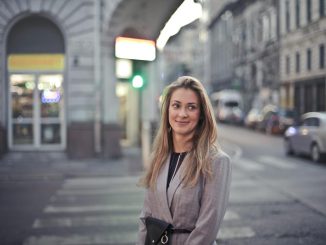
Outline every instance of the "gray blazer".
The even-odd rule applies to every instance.
[[[167,178],[170,159],[167,159],[159,174],[157,181],[157,188],[154,190],[147,189],[145,196],[143,208],[140,215],[138,238],[137,245],[144,245],[146,234],[146,228],[143,221],[143,217],[151,216],[165,221],[172,224],[176,228],[193,230],[189,233],[173,234],[171,245],[216,245],[215,240],[221,223],[225,214],[228,201],[231,178],[231,168],[230,159],[224,152],[220,151],[216,158],[213,161],[212,170],[213,168],[213,176],[212,180],[205,180],[201,177],[199,182],[193,187],[184,187],[181,183],[182,179],[181,174],[184,169],[191,161],[187,155],[175,176],[171,181],[168,190],[166,190]]]

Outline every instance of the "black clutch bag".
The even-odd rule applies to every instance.
[[[172,225],[162,220],[151,217],[146,217],[145,219],[145,223],[147,231],[145,245],[160,245],[165,244],[163,245],[168,245],[170,241],[172,229],[173,227]]]

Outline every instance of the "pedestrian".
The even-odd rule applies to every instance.
[[[181,76],[164,90],[161,108],[161,120],[157,134],[155,138],[149,167],[141,181],[146,190],[143,208],[140,215],[138,238],[137,245],[158,244],[183,245],[216,245],[216,237],[227,207],[231,177],[231,168],[229,156],[221,150],[217,142],[217,128],[211,104],[203,86],[196,78],[188,76]]]

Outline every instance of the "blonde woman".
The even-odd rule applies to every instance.
[[[160,126],[154,142],[150,166],[142,180],[142,184],[147,188],[143,207],[140,217],[138,239],[138,245],[151,244],[190,245],[211,245],[216,244],[216,237],[227,207],[231,177],[231,167],[229,157],[218,147],[216,122],[208,96],[203,86],[195,77],[184,76],[179,78],[165,89],[162,101]],[[148,219],[154,218],[154,224],[168,224],[158,233],[159,239],[155,238],[158,228],[152,229],[153,222]]]

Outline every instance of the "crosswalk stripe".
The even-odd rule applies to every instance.
[[[293,163],[286,161],[285,161],[282,159],[265,155],[263,155],[258,157],[258,161],[263,162],[261,163],[266,164],[275,167],[285,169],[292,169],[296,168],[296,165]]]
[[[56,194],[60,196],[69,195],[104,195],[118,193],[140,193],[144,192],[144,190],[136,187],[137,188],[127,187],[121,187],[112,189],[110,186],[111,189],[107,188],[87,189],[61,189],[56,192]]]
[[[139,177],[118,177],[103,178],[95,177],[97,178],[92,177],[94,178],[86,178],[70,179],[66,180],[64,184],[63,183],[63,188],[76,188],[74,187],[83,188],[92,188],[100,186],[107,186],[112,188],[112,186],[121,184],[128,185],[128,184],[135,185],[138,183]]]
[[[249,238],[255,236],[255,232],[249,227],[222,227],[219,231],[217,237],[217,239],[223,239],[228,240],[226,239],[243,238]]]
[[[111,216],[106,215],[88,216],[76,217],[72,217],[48,218],[38,219],[34,221],[33,226],[34,229],[53,227],[71,227],[94,226],[113,226],[120,225],[118,226],[129,225],[135,225],[135,227],[138,227],[139,213],[128,215],[109,215]]]
[[[105,244],[110,245],[110,244],[115,245],[130,243],[134,244],[137,239],[137,231],[129,231],[131,232],[121,230],[119,233],[109,233],[101,234],[103,233],[96,234],[82,235],[76,234],[72,234],[68,236],[56,236],[52,235],[46,236],[47,235],[41,236],[33,236],[29,237],[22,245],[47,245],[51,244],[70,245],[101,245]]]
[[[44,209],[44,213],[75,213],[88,212],[92,212],[119,211],[139,211],[139,213],[141,209],[141,205],[102,205],[82,206],[59,206],[49,205]]]
[[[236,212],[227,210],[225,215],[224,217],[224,221],[227,221],[239,219],[239,216]]]

